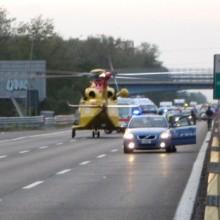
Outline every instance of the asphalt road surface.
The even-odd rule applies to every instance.
[[[91,131],[77,132],[75,139],[71,139],[71,129],[57,130],[14,132],[0,132],[0,220],[104,220],[138,220],[159,220],[172,219],[184,189],[193,165],[206,133],[206,124],[202,121],[197,125],[197,145],[179,146],[177,153],[166,154],[162,151],[144,152],[138,152],[128,155],[124,155],[122,147],[122,139],[120,134],[102,135],[100,139],[91,139]]]

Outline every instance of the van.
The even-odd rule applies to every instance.
[[[135,98],[137,97],[131,98],[125,98],[119,97],[117,100],[119,105],[125,105],[125,108],[122,107],[118,109],[120,125],[122,129],[127,127],[128,123],[133,115],[148,114],[148,113],[152,114],[157,114],[158,109],[157,108],[157,107],[150,99],[146,98]],[[132,105],[130,108],[129,105]],[[127,104],[127,108],[126,106]]]

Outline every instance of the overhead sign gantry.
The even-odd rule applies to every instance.
[[[214,85],[213,98],[216,99],[220,99],[220,54],[216,54],[218,55],[214,55],[214,78],[213,76],[214,80]]]

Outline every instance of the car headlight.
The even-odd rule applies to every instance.
[[[165,131],[160,134],[160,138],[163,139],[167,139],[171,137],[171,134],[169,130],[168,130],[166,131]]]
[[[124,136],[122,137],[125,139],[131,140],[135,137],[134,136],[133,134],[129,132],[125,132]]]

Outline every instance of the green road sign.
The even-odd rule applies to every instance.
[[[219,55],[214,55],[214,87],[213,98],[216,99],[220,99],[220,55],[218,54]]]

